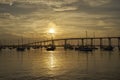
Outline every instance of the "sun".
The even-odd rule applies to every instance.
[[[49,33],[54,34],[55,33],[55,29],[54,28],[50,28],[49,31]]]

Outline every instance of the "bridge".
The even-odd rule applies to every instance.
[[[118,47],[119,50],[120,48],[120,37],[89,37],[85,38],[87,37],[84,37],[80,38],[70,38],[56,39],[47,40],[39,41],[30,43],[15,45],[0,45],[0,48],[11,47],[15,47],[15,48],[20,46],[29,47],[40,48],[48,46],[49,44],[56,45],[56,47],[64,47],[65,48],[68,44],[74,46],[80,45],[82,46],[86,45],[89,46],[99,46],[101,48],[104,46],[114,46]],[[60,42],[62,42],[62,44],[57,44]]]

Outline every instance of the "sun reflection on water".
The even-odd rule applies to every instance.
[[[55,67],[56,65],[56,61],[52,51],[50,53],[50,62],[49,66],[51,69]]]

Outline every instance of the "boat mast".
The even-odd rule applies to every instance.
[[[23,46],[23,35],[21,38],[22,44],[22,48]]]
[[[53,37],[53,33],[51,33],[51,37],[52,45],[54,45]]]
[[[85,31],[86,33],[86,47],[87,45],[87,40],[88,34],[87,36],[87,31]]]
[[[95,32],[93,32],[93,38],[94,36],[93,42],[94,47],[95,45]]]
[[[18,48],[20,46],[19,42],[19,38],[18,41]]]

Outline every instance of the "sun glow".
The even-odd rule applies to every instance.
[[[54,28],[51,28],[49,31],[49,33],[54,34],[55,32]]]

